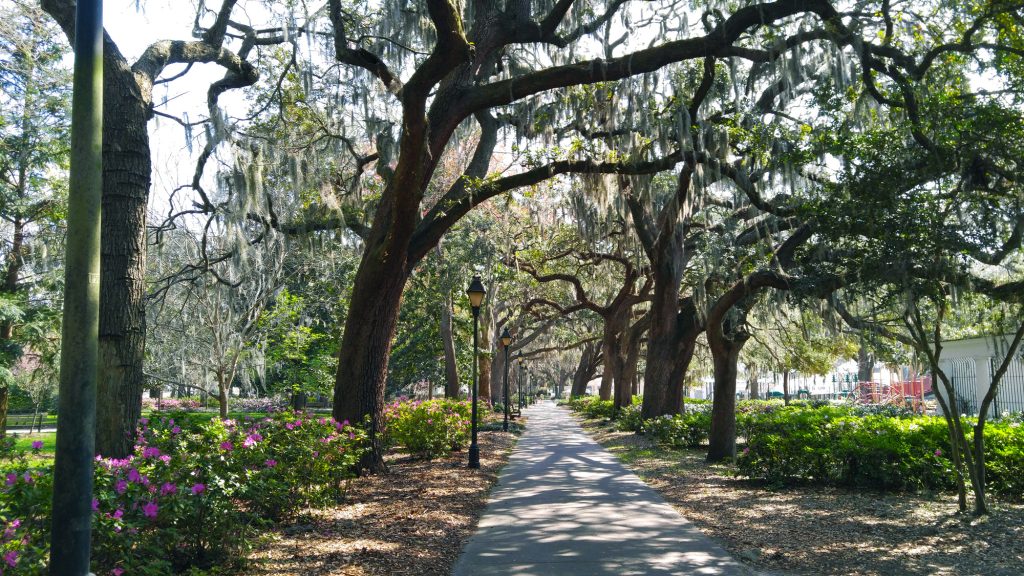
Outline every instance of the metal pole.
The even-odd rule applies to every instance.
[[[102,0],[80,0],[77,4],[68,217],[59,401],[53,485],[50,572],[53,576],[82,576],[89,573],[95,420],[98,348],[100,246],[102,180],[103,65],[102,54]]]
[[[504,406],[504,412],[503,431],[508,432],[508,423],[510,414],[509,397],[509,388],[508,375],[509,371],[508,362],[508,350],[509,346],[505,344],[504,357],[505,363],[503,392],[504,398],[503,404]]]
[[[521,415],[524,404],[523,403],[523,383],[524,372],[521,359],[521,351],[520,354],[518,376],[518,408],[520,415]]]
[[[472,401],[471,414],[471,443],[468,456],[468,467],[474,469],[480,468],[479,451],[477,440],[477,415],[478,393],[478,377],[477,372],[478,356],[478,327],[479,307],[472,307],[474,320],[473,325],[473,360],[472,362],[473,368]]]

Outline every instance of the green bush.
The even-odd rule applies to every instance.
[[[645,420],[643,424],[643,432],[660,444],[666,446],[674,448],[694,448],[698,447],[707,440],[710,429],[711,417],[709,407],[701,406],[690,408],[685,414],[671,415],[666,415],[656,418]]]
[[[587,418],[601,418],[610,419],[615,416],[614,402],[610,400],[602,400],[596,396],[583,396],[570,399],[567,403],[570,409],[583,413]]]
[[[642,397],[637,396],[633,396],[632,400],[630,405],[620,410],[616,423],[616,428],[623,431],[642,432],[643,422],[641,414],[642,404]]]
[[[938,490],[954,488],[954,477],[948,456],[949,444],[945,421],[938,417],[898,418],[880,415],[857,416],[851,408],[790,406],[745,415],[741,420],[748,445],[737,458],[737,466],[742,475],[775,483],[786,483],[799,480],[832,485],[842,485],[894,490]]]
[[[384,413],[386,426],[385,431],[388,444],[400,446],[406,451],[419,457],[430,458],[445,454],[451,450],[458,449],[468,443],[471,421],[471,402],[441,399],[428,401],[406,400],[399,400],[386,405]],[[491,409],[488,405],[481,403],[478,407],[478,418]]]
[[[985,428],[986,456],[986,482],[989,489],[998,494],[1017,499],[1024,498],[1024,425],[1014,420],[1006,420],[998,423],[988,422]]]

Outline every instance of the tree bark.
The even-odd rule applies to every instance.
[[[226,419],[228,414],[228,383],[222,370],[218,370],[217,374],[218,394],[219,414],[221,419]]]
[[[444,349],[445,369],[445,398],[458,399],[460,389],[457,368],[456,354],[453,336],[452,323],[452,303],[450,294],[446,296],[442,309],[440,323],[440,330]]]
[[[104,42],[103,67],[103,111],[106,118],[103,128],[103,164],[99,340],[99,371],[97,383],[96,452],[111,457],[125,457],[133,450],[136,424],[141,411],[145,333],[144,295],[146,214],[151,174],[151,158],[147,127],[151,100],[152,84],[141,75],[136,75],[115,44],[107,38]],[[49,0],[41,3],[43,9],[53,16],[69,38],[73,38],[75,25],[73,3]]]
[[[787,368],[783,373],[783,380],[782,384],[783,390],[784,404],[788,405],[790,401],[789,384],[789,371]]]
[[[708,326],[707,337],[712,356],[714,371],[714,394],[707,460],[712,463],[735,457],[736,429],[735,409],[736,405],[736,385],[738,357],[743,346],[750,337],[742,328],[743,314],[731,314],[721,323],[714,323]]]
[[[370,449],[360,466],[373,472],[384,472],[383,449],[379,432],[383,420],[384,380],[403,290],[407,277],[404,260],[380,245],[381,240],[367,243],[363,259],[356,276],[341,346],[334,391],[333,417],[337,420],[362,425],[367,418]]]
[[[858,378],[859,382],[869,382],[872,380],[873,372],[874,360],[873,356],[866,347],[863,345],[859,348],[858,355]]]
[[[621,364],[621,372],[616,375],[614,396],[616,409],[624,408],[632,404],[632,397],[636,394],[637,380],[637,369],[639,360],[641,339],[643,334],[649,326],[649,315],[646,315],[624,331],[621,346],[625,354]]]
[[[581,353],[580,361],[573,375],[570,393],[570,397],[574,398],[585,395],[587,385],[593,377],[598,365],[597,360],[598,355],[596,343],[588,343],[584,347]]]
[[[644,419],[654,418],[662,415],[678,413],[682,404],[684,379],[695,350],[697,338],[702,330],[692,299],[688,298],[681,308],[674,299],[670,306],[663,300],[659,306],[652,304],[652,319],[647,351],[646,368],[644,376],[645,390],[643,398],[642,413]],[[655,303],[659,300],[657,282],[655,288]],[[678,287],[673,291],[678,295]]]
[[[752,365],[748,366],[749,374],[748,380],[750,393],[749,396],[752,400],[760,399],[760,393],[757,369]]]

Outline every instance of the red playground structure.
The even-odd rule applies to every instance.
[[[897,381],[886,384],[875,382],[858,382],[854,394],[855,400],[859,403],[869,405],[903,405],[911,407],[915,412],[922,413],[924,409],[924,397],[932,391],[931,376],[925,376],[920,378],[903,381]]]

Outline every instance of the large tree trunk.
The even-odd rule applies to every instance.
[[[788,405],[790,400],[789,385],[789,371],[788,369],[783,372],[783,383],[782,381],[784,405]]]
[[[406,276],[404,258],[399,259],[383,246],[370,240],[367,244],[362,261],[356,276],[341,346],[334,392],[333,417],[338,420],[361,426],[368,417],[368,432],[371,449],[360,466],[374,472],[384,472],[386,468],[383,461],[381,439],[379,433],[383,420],[384,380]]]
[[[747,366],[748,374],[749,398],[753,400],[760,399],[759,380],[758,382],[759,376],[757,368],[752,364]]]
[[[96,451],[104,456],[124,458],[134,449],[136,423],[140,415],[144,381],[143,368],[145,349],[145,305],[146,214],[151,174],[151,159],[147,126],[149,105],[142,98],[149,93],[140,89],[129,65],[107,45],[104,66],[104,113],[107,118],[118,118],[118,122],[105,122],[103,138],[103,196],[102,205],[99,348],[99,370],[97,386]]]
[[[585,345],[581,353],[580,361],[573,375],[570,397],[577,397],[585,395],[587,385],[593,377],[596,371],[598,364],[596,360],[598,353],[597,345],[592,343]]]
[[[714,371],[714,395],[707,461],[716,462],[735,456],[736,429],[735,409],[736,405],[736,386],[738,357],[743,346],[750,337],[742,328],[742,318],[736,318],[733,313],[721,324],[708,326],[707,336],[712,355]]]
[[[624,311],[613,311],[604,318],[602,341],[603,371],[599,391],[600,400],[611,400],[613,384],[618,387],[617,379],[622,377],[624,365],[623,351],[621,345],[624,330],[627,319],[625,315],[629,308]]]
[[[442,309],[440,323],[440,330],[444,349],[445,369],[445,397],[454,399],[458,398],[460,386],[458,377],[456,355],[452,327],[452,303],[450,294],[446,296]]]
[[[218,396],[219,414],[221,419],[226,419],[228,414],[228,405],[229,401],[228,396],[228,390],[229,382],[227,382],[227,378],[222,370],[218,370],[216,375],[218,388]]]
[[[858,378],[859,382],[870,382],[873,376],[874,358],[866,346],[861,345],[858,352]]]
[[[637,372],[640,354],[640,350],[643,334],[649,329],[650,321],[650,315],[645,315],[623,332],[621,347],[625,354],[622,362],[621,373],[616,376],[615,391],[615,408],[623,408],[632,404],[632,398],[638,391]]]
[[[492,398],[491,373],[491,360],[488,354],[482,353],[477,357],[478,365],[479,389],[478,393],[480,399],[490,401]],[[498,388],[494,386],[495,393]]]
[[[648,419],[679,412],[683,399],[683,385],[686,373],[695,350],[697,338],[702,328],[692,301],[689,297],[682,307],[674,299],[670,306],[664,301],[659,304],[652,304],[652,318],[647,350],[646,368],[644,376],[645,387],[642,409],[643,418]],[[658,302],[658,288],[656,284],[654,302]]]

